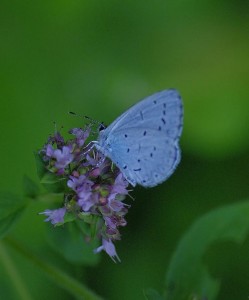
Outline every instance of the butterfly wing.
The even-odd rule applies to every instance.
[[[116,129],[119,130],[123,128],[133,127],[137,123],[143,123],[143,121],[148,122],[149,120],[154,121],[156,116],[160,116],[165,119],[167,113],[168,125],[171,125],[171,121],[177,121],[176,118],[180,117],[182,121],[183,113],[182,101],[180,96],[177,90],[173,89],[165,90],[154,94],[142,100],[136,104],[131,107],[106,128],[105,130],[101,131],[99,138],[99,143],[101,143],[102,139],[109,135],[110,132],[114,132]],[[182,128],[180,128],[179,133],[180,135]],[[181,127],[182,123],[181,121]]]
[[[167,90],[155,94],[141,101],[129,109],[104,130],[100,132],[97,147],[101,152],[112,160],[121,170],[128,181],[133,185],[139,184],[148,187],[154,186],[166,180],[174,171],[180,160],[180,151],[178,143],[182,131],[183,113],[182,102],[177,90]]]

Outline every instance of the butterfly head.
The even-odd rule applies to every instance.
[[[98,131],[100,132],[104,130],[105,128],[106,130],[106,127],[104,123],[102,122],[101,122],[98,127]]]

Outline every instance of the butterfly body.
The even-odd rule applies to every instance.
[[[180,160],[180,149],[178,145],[182,130],[183,120],[183,108],[181,98],[178,92],[174,89],[170,89],[152,95],[139,102],[130,108],[105,129],[101,130],[96,145],[97,149],[112,160],[122,172],[126,179],[134,186],[137,184],[147,187],[153,187],[166,180],[174,171]]]

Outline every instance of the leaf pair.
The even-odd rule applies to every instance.
[[[0,195],[0,238],[4,237],[19,218],[21,214],[29,202],[23,197],[22,198],[12,194],[13,193],[7,193],[1,192]]]
[[[212,278],[203,260],[206,253],[214,243],[227,241],[231,241],[237,243],[243,243],[247,236],[249,231],[249,201],[245,201],[217,209],[205,215],[194,223],[181,240],[171,260],[166,277],[166,294],[163,298],[155,291],[151,289],[145,292],[146,299],[151,300],[159,300],[163,299],[170,300],[212,300],[216,299],[219,291],[220,283],[217,279]]]

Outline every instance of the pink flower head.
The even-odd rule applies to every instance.
[[[63,169],[64,168],[73,161],[73,154],[71,152],[71,147],[67,146],[63,146],[62,150],[60,149],[58,149],[54,150],[53,156],[56,160],[55,167],[59,169]]]
[[[118,176],[116,178],[114,184],[112,188],[112,193],[120,194],[124,194],[124,195],[128,194],[128,192],[126,188],[127,188],[129,184],[127,180],[126,180],[121,172],[120,172]]]
[[[86,190],[91,190],[91,188],[94,183],[90,180],[85,175],[81,175],[78,177],[72,176],[68,177],[71,179],[67,181],[67,186],[75,191],[77,191],[81,189]]]
[[[95,250],[94,252],[97,253],[101,252],[103,250],[108,254],[115,263],[117,262],[121,262],[121,261],[116,252],[115,246],[114,245],[110,239],[108,240],[107,240],[103,238],[102,241],[102,245],[96,249]]]
[[[92,226],[91,220],[96,223],[96,236],[102,238],[102,245],[94,251],[97,253],[103,250],[109,255],[114,262],[120,261],[115,248],[114,244],[116,240],[120,240],[121,236],[119,229],[127,224],[125,217],[129,206],[123,201],[128,192],[128,183],[118,168],[113,165],[111,161],[100,152],[94,148],[94,142],[85,144],[86,140],[89,136],[91,128],[89,126],[84,129],[78,128],[73,128],[70,132],[74,136],[66,141],[58,132],[53,136],[49,137],[48,141],[38,153],[44,164],[47,174],[53,174],[53,176],[48,176],[49,184],[49,189],[53,188],[55,182],[55,193],[60,193],[64,202],[63,207],[53,210],[48,209],[41,213],[46,216],[45,222],[49,221],[55,225],[60,225],[64,224],[64,218],[67,211],[68,215],[67,222],[78,220],[80,222],[86,221],[87,225]]]
[[[68,132],[76,136],[76,141],[79,147],[83,146],[90,133],[90,128],[88,128],[85,130],[84,130],[80,128],[74,128]]]
[[[53,225],[54,225],[58,223],[63,223],[64,221],[64,217],[66,212],[66,208],[62,207],[64,208],[61,208],[53,210],[48,210],[48,209],[43,212],[42,212],[38,214],[43,214],[48,217],[48,218],[43,221],[49,222],[50,220]]]

